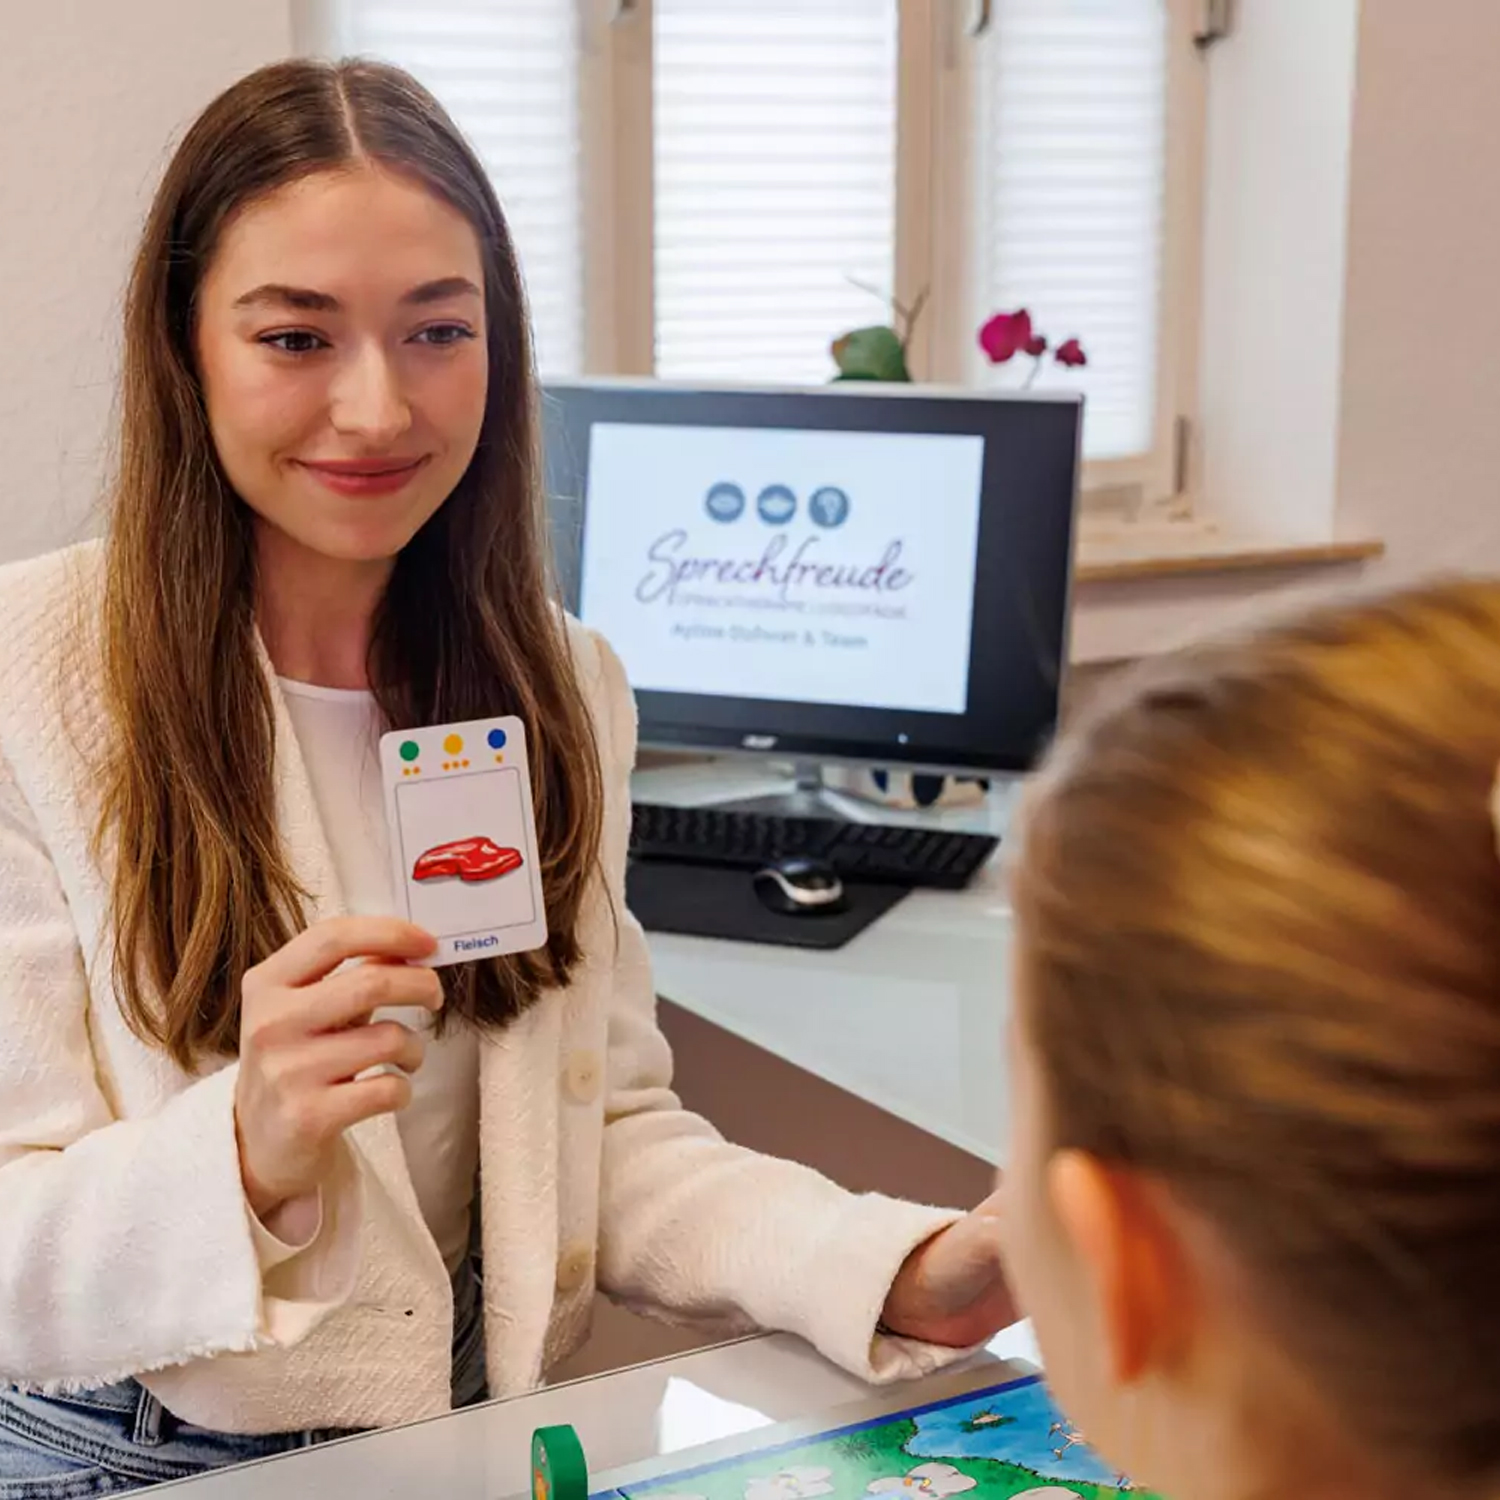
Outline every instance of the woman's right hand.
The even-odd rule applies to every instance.
[[[244,976],[235,1114],[242,1180],[250,1208],[263,1223],[282,1203],[313,1193],[326,1177],[342,1132],[365,1118],[402,1109],[412,1096],[409,1076],[422,1063],[424,1044],[419,1035],[395,1021],[369,1022],[372,1012],[387,1007],[420,1006],[435,1012],[442,1006],[442,987],[436,971],[409,962],[430,955],[437,944],[431,935],[406,921],[385,917],[341,917],[323,921],[302,932]],[[401,1071],[356,1076],[383,1063]],[[335,974],[350,959],[366,960]]]

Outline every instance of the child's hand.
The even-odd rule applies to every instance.
[[[999,1226],[999,1193],[992,1195],[974,1211],[917,1248],[901,1267],[885,1305],[881,1321],[894,1334],[935,1344],[961,1348],[982,1343],[1017,1320],[1018,1315],[1002,1269]]]

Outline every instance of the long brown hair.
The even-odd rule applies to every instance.
[[[1500,1482],[1500,852],[1491,801],[1500,764],[1500,582],[1453,582],[1361,604],[1345,604],[1141,671],[1091,709],[1055,751],[1028,806],[1015,888],[1023,1025],[1040,1053],[1052,1140],[1158,1177],[1215,1225],[1250,1277],[1256,1311],[1347,1420],[1349,1433],[1417,1492],[1493,1493]]]
[[[115,737],[101,772],[100,842],[115,863],[111,917],[116,985],[130,1024],[185,1066],[237,1050],[241,976],[303,925],[304,900],[279,839],[273,785],[274,702],[257,654],[253,538],[247,509],[229,487],[212,443],[193,352],[194,298],[227,221],[238,209],[299,178],[367,158],[415,177],[465,215],[479,239],[485,272],[489,365],[488,404],[476,453],[460,484],[398,558],[375,623],[370,655],[371,688],[390,728],[514,713],[528,725],[539,848],[551,940],[543,951],[448,970],[449,1011],[494,1026],[514,1016],[548,986],[564,983],[580,960],[579,917],[598,854],[602,808],[600,758],[551,584],[530,335],[520,275],[502,211],[478,161],[440,105],[405,72],[372,62],[288,61],[261,69],[224,92],[192,125],[170,162],[147,219],[126,303],[120,447],[102,607],[104,699]]]

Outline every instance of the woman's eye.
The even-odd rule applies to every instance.
[[[306,354],[327,346],[327,342],[318,335],[307,330],[290,330],[262,335],[258,342],[291,354]]]
[[[437,347],[450,347],[463,341],[471,340],[477,336],[472,329],[462,324],[439,324],[422,329],[413,337],[418,341]]]

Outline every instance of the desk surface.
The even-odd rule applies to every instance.
[[[826,1363],[804,1343],[784,1334],[748,1339],[309,1450],[159,1487],[168,1492],[188,1491],[192,1500],[281,1500],[287,1496],[358,1496],[360,1500],[408,1500],[437,1495],[444,1500],[506,1500],[529,1492],[530,1435],[537,1427],[567,1422],[578,1430],[593,1475],[733,1437],[779,1422],[813,1417],[870,1398],[870,1387]],[[974,1362],[983,1367],[1007,1360],[1039,1361],[1029,1330],[1023,1323],[1003,1334]],[[913,1404],[920,1403],[924,1381],[909,1385]]]
[[[1006,1087],[1005,1041],[1011,920],[997,857],[963,892],[916,891],[841,950],[820,952],[653,933],[650,938],[657,990],[676,1005],[978,1157],[998,1165],[1003,1158]],[[778,784],[760,772],[721,766],[639,772],[635,791],[643,799],[689,803],[759,793]],[[911,822],[1005,833],[1011,805],[1009,795],[996,795],[984,809],[930,814],[894,813],[847,803],[856,816],[869,821]]]

